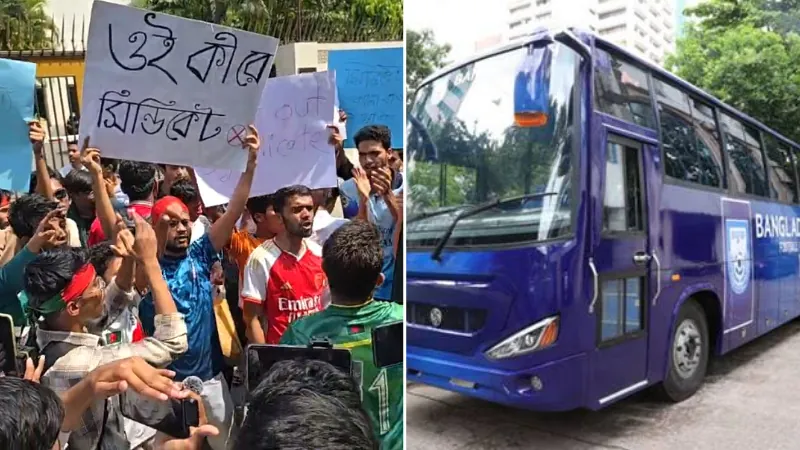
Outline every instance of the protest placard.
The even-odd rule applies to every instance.
[[[0,144],[0,157],[3,161],[0,165],[0,188],[17,192],[28,192],[32,167],[32,149],[29,137],[29,129],[28,122],[34,119],[34,94],[36,65],[32,63],[0,59]]]
[[[404,139],[403,116],[405,109],[403,101],[403,48],[376,48],[376,49],[328,51],[328,70],[336,72],[339,106],[348,113],[346,148],[355,148],[352,138],[357,131],[364,126],[374,124],[388,125],[392,133],[392,148],[402,148]]]
[[[241,149],[247,125],[252,123],[263,87],[272,67],[278,44],[278,39],[205,23],[95,0],[92,10],[83,94],[83,118],[80,125],[80,137],[90,136],[92,146],[99,148],[105,156],[142,161],[181,165],[244,170],[247,153]]]
[[[261,150],[251,190],[251,197],[272,193],[283,187],[298,184],[313,188],[337,187],[334,148],[328,144],[329,131],[326,127],[333,122],[335,77],[332,72],[317,72],[269,79],[263,91],[255,122],[261,136]],[[238,182],[241,171],[197,168],[195,172],[202,199],[206,207],[227,203]]]

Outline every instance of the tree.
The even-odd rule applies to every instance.
[[[789,25],[800,15],[800,0],[711,0],[686,12],[701,19],[698,23],[689,26],[684,37],[678,40],[676,54],[669,57],[665,66],[688,81],[704,89],[721,100],[742,111],[796,141],[800,140],[800,130],[796,127],[800,117],[797,99],[800,95],[800,75],[795,68],[800,61],[800,38]]]
[[[440,45],[436,43],[434,33],[430,30],[426,29],[419,32],[412,30],[406,30],[406,67],[407,91],[408,107],[413,99],[413,94],[423,80],[437,69],[443,67],[446,63],[446,59],[451,49],[449,44]]]
[[[393,30],[401,30],[403,21],[402,0],[134,0],[133,6],[174,15],[220,24],[258,33],[275,35],[283,39],[290,38],[293,32],[301,40],[300,34],[303,29],[317,33],[325,33],[326,37],[332,40],[361,40],[392,39]]]
[[[50,49],[57,40],[58,30],[55,23],[45,12],[46,0],[0,0],[0,50],[29,50]]]

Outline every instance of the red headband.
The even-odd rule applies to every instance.
[[[4,207],[9,205],[11,197],[8,195],[0,195],[0,207]]]
[[[157,225],[168,208],[173,205],[179,205],[181,209],[185,212],[189,212],[188,208],[179,198],[172,196],[166,196],[156,201],[152,208],[151,217],[153,227],[158,226]]]
[[[95,279],[97,275],[94,267],[91,263],[87,263],[76,272],[72,279],[64,289],[61,295],[63,302],[67,304],[74,301],[82,295]]]

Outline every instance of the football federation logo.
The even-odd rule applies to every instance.
[[[442,311],[438,308],[433,307],[430,312],[429,315],[430,322],[433,327],[440,327],[442,323],[443,319],[443,315]]]
[[[745,292],[749,285],[751,270],[751,265],[749,235],[749,229],[748,222],[743,220],[726,220],[727,242],[727,267],[728,277],[732,291],[736,294],[741,294]]]

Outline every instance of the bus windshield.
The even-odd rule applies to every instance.
[[[560,238],[571,234],[573,189],[574,149],[577,121],[575,112],[580,56],[564,44],[553,41],[515,49],[467,64],[432,81],[419,89],[409,115],[407,147],[408,160],[407,175],[409,179],[407,241],[410,247],[434,247],[457,215],[478,204],[520,196],[520,201],[498,202],[496,207],[465,217],[457,223],[448,242],[448,247],[502,244]]]

